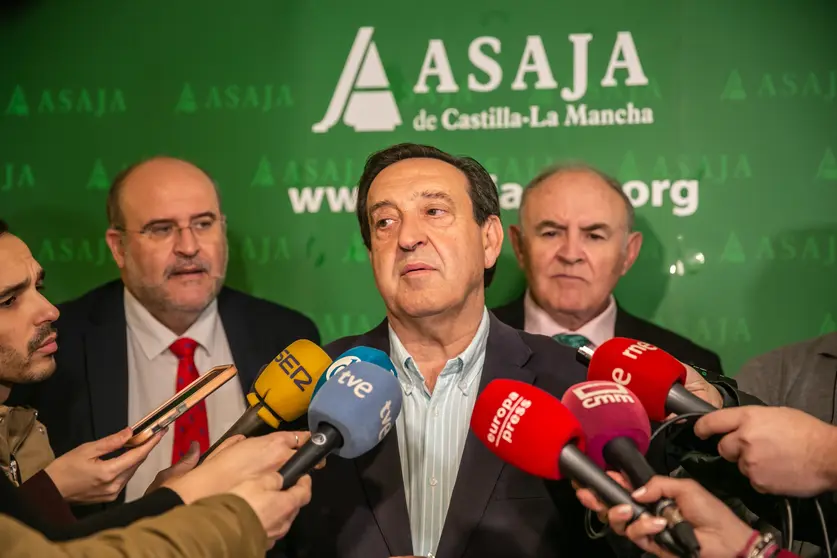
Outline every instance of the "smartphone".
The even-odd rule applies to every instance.
[[[132,427],[132,437],[125,443],[124,447],[132,448],[141,445],[150,439],[155,434],[169,425],[195,405],[200,402],[232,378],[237,375],[238,371],[234,365],[222,365],[215,367],[195,380]]]

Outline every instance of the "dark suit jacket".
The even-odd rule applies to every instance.
[[[605,557],[614,555],[605,540],[590,541],[584,531],[584,512],[567,481],[548,483],[504,463],[469,432],[437,553],[440,558],[545,558],[589,556]],[[383,558],[413,555],[410,526],[400,463],[397,432],[394,428],[375,449],[352,461],[330,456],[326,468],[312,473],[314,490],[311,503],[301,511],[285,541],[287,555],[296,558]],[[560,398],[568,387],[585,379],[585,369],[575,361],[574,351],[547,338],[514,330],[492,315],[480,390],[495,378],[509,378],[532,384]],[[386,321],[368,333],[335,341],[326,348],[333,358],[353,346],[368,346],[390,353],[387,325]]]
[[[629,338],[647,342],[656,346],[675,356],[678,360],[704,369],[719,376],[723,376],[721,361],[718,355],[673,332],[660,327],[627,312],[617,304],[617,315],[615,327],[615,336]],[[523,330],[525,324],[523,296],[505,305],[492,310],[501,321],[517,329]]]
[[[54,452],[57,457],[84,443],[105,437],[128,426],[128,379],[126,319],[124,309],[124,288],[121,281],[114,281],[97,288],[75,300],[59,305],[61,314],[56,326],[59,336],[59,350],[56,354],[57,369],[54,375],[43,383],[14,387],[11,396],[12,405],[28,404],[39,411],[39,418],[47,427]],[[310,319],[297,312],[270,302],[224,287],[218,295],[218,308],[244,393],[248,393],[260,369],[294,340],[306,338],[316,343],[320,341],[318,330]],[[77,511],[100,511],[100,506],[85,506]]]

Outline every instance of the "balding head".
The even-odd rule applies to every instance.
[[[170,180],[175,180],[180,177],[199,181],[203,180],[213,188],[220,208],[220,195],[217,186],[207,173],[194,164],[175,158],[163,156],[157,156],[134,164],[123,170],[114,177],[109,190],[106,207],[108,222],[111,227],[121,231],[125,229],[125,214],[122,204],[122,196],[129,183],[139,185],[138,187],[159,181],[160,177]]]
[[[107,234],[107,241],[128,290],[161,322],[178,335],[183,333],[213,300],[223,285],[228,260],[225,222],[215,184],[206,173],[193,164],[175,158],[157,157],[129,167],[115,178],[108,199],[108,216],[111,226]]]

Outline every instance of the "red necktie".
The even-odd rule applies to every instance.
[[[204,453],[209,447],[208,421],[205,404],[202,400],[174,422],[174,438],[172,458],[172,464],[178,462],[188,450],[192,441],[198,441],[200,446],[200,452]],[[178,360],[176,391],[179,392],[199,377],[194,360],[194,354],[198,345],[196,341],[188,338],[180,338],[169,347]]]

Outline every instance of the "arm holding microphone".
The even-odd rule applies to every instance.
[[[693,526],[701,548],[700,558],[735,558],[739,556],[755,556],[750,552],[759,546],[765,550],[757,556],[767,558],[789,558],[795,555],[780,551],[778,546],[769,536],[763,536],[742,521],[728,508],[699,484],[691,479],[673,479],[656,475],[649,482],[631,494],[638,503],[650,503],[665,499],[673,500],[686,521]],[[614,532],[629,539],[645,551],[661,558],[673,558],[672,554],[657,544],[653,538],[667,525],[666,519],[649,515],[643,516],[629,524],[631,510],[618,506],[608,509],[589,489],[579,489],[576,496],[589,509],[604,515]],[[610,473],[625,489],[631,489],[631,484],[618,473]]]

